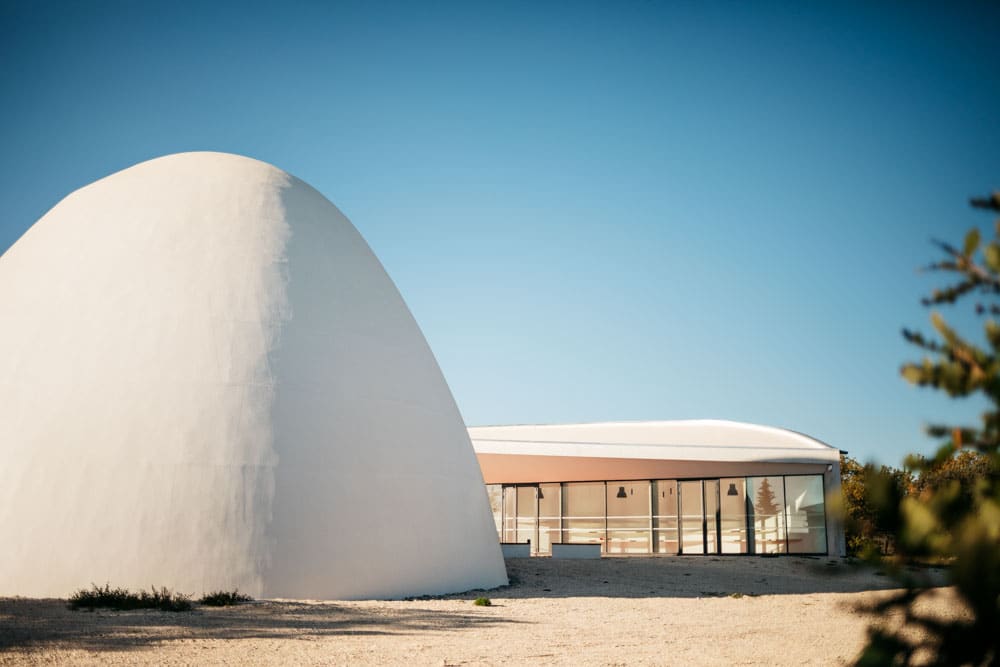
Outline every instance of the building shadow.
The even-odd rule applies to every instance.
[[[696,598],[857,593],[898,588],[898,583],[884,572],[845,560],[822,557],[629,556],[584,560],[560,560],[549,558],[508,559],[506,563],[510,585],[497,589],[393,602],[353,603],[290,601],[264,601],[226,608],[196,607],[193,611],[176,613],[147,610],[119,612],[100,610],[94,612],[69,610],[65,600],[0,598],[0,663],[4,653],[58,649],[94,652],[153,650],[167,642],[209,640],[305,640],[344,635],[391,636],[436,632],[462,632],[515,623],[506,610],[517,605],[518,600],[554,598]],[[912,573],[929,579],[936,585],[945,585],[946,571],[930,568]],[[471,602],[478,596],[491,597],[494,607],[474,607]],[[456,609],[455,601],[462,601],[463,609]]]
[[[340,635],[405,635],[425,632],[458,631],[516,622],[477,608],[466,613],[430,608],[419,600],[400,604],[392,608],[363,608],[347,604],[280,601],[266,601],[225,608],[197,607],[191,612],[164,612],[156,610],[114,611],[71,611],[65,600],[0,598],[0,662],[4,652],[15,650],[80,650],[92,652],[152,649],[166,641],[268,639],[302,640]]]

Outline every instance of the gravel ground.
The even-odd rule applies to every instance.
[[[879,573],[827,558],[685,557],[614,557],[597,560],[508,559],[511,586],[491,591],[403,601],[330,602],[274,600],[226,608],[197,607],[191,612],[129,611],[69,611],[64,600],[0,599],[0,664],[256,664],[499,665],[503,664],[618,665],[649,664],[826,665],[847,663],[862,648],[868,619],[856,611],[857,604],[884,596],[892,581]],[[942,589],[931,604],[944,615],[961,614],[949,589]],[[490,597],[494,605],[480,608],[471,602],[481,594]]]

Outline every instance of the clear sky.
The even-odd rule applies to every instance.
[[[723,418],[783,426],[811,434],[858,457],[897,464],[905,452],[933,450],[920,426],[931,419],[972,420],[981,406],[909,387],[897,375],[900,363],[916,355],[899,337],[902,325],[930,328],[919,298],[938,281],[915,270],[935,257],[931,237],[958,240],[972,224],[989,229],[991,217],[968,209],[967,198],[1000,188],[1000,9],[996,4],[838,3],[494,2],[49,2],[0,0],[0,252],[69,192],[109,173],[160,155],[189,150],[231,151],[268,161],[314,185],[347,214],[386,266],[429,340],[468,424],[695,418]]]

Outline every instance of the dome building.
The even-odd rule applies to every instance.
[[[457,407],[428,345],[396,288],[357,230],[334,205],[305,183],[263,162],[224,153],[186,153],[155,159],[112,175],[70,194],[36,223],[0,259],[0,555],[0,595],[63,596],[92,582],[132,587],[166,586],[187,593],[236,588],[256,597],[332,599],[388,598],[496,587],[507,579],[479,467]]]

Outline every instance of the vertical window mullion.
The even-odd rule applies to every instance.
[[[649,516],[648,525],[648,553],[653,553],[654,547],[653,512],[652,510],[654,489],[653,488],[653,480],[648,480],[647,499],[647,512]]]
[[[540,508],[540,501],[539,497],[540,493],[540,483],[535,490],[535,508],[534,531],[533,530],[534,542],[533,544],[535,553],[539,553],[539,538]]]
[[[566,502],[566,488],[567,484],[564,481],[559,484],[560,491],[559,506],[559,513],[560,543],[567,543],[566,534],[566,524],[565,520],[566,514],[565,506]]]
[[[607,491],[607,484],[606,480],[603,484],[604,488],[603,498],[604,512],[604,520],[603,551],[604,553],[608,553],[608,514]]]
[[[708,555],[707,526],[707,507],[705,485],[705,479],[700,480],[702,505],[702,520],[703,554]]]
[[[782,475],[782,513],[785,548],[784,554],[789,554],[788,530],[789,526],[787,509],[788,505],[787,492],[784,475]]]

